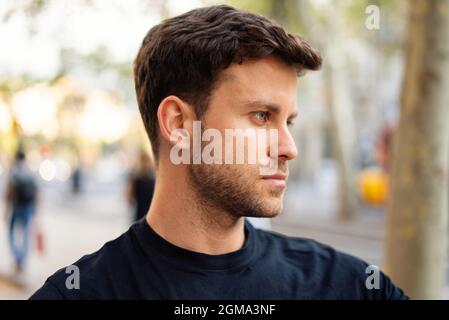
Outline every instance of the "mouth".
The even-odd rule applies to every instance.
[[[284,174],[276,174],[274,175],[270,175],[261,177],[263,178],[261,179],[267,182],[267,183],[274,187],[281,188],[286,188],[287,185],[286,181],[287,183],[288,176]]]

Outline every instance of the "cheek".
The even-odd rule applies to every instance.
[[[270,137],[267,131],[254,125],[249,117],[241,114],[236,115],[231,112],[218,115],[214,114],[208,114],[203,123],[205,129],[216,129],[220,132],[221,138],[221,152],[223,162],[229,163],[227,159],[233,159],[232,163],[241,165],[243,163],[247,165],[268,166],[270,161],[269,154],[269,149]],[[246,133],[251,130],[251,134]],[[238,157],[240,160],[236,161]]]
[[[230,165],[223,165],[217,170],[221,170],[221,174],[225,177],[224,178],[233,180],[237,183],[241,185],[246,185],[250,188],[256,188],[255,182],[259,179],[259,175],[258,166],[245,164],[241,165],[235,164]]]
[[[210,105],[206,113],[203,117],[203,122],[209,127],[217,129],[222,130],[229,128],[233,128],[237,125],[238,117],[234,110],[228,107],[224,103],[219,105]]]

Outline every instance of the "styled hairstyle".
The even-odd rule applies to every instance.
[[[295,68],[299,74],[306,70],[316,70],[320,68],[322,60],[320,54],[307,43],[302,37],[288,33],[277,23],[265,17],[224,5],[199,8],[166,20],[150,29],[144,38],[134,63],[134,77],[136,93],[141,116],[151,143],[155,158],[158,159],[158,130],[157,109],[162,100],[169,95],[174,95],[193,106],[196,117],[200,118],[205,112],[209,103],[209,98],[221,72],[233,63],[241,63],[247,59],[256,59],[272,55]]]

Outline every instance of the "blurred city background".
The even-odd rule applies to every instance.
[[[300,156],[290,164],[291,173],[285,200],[285,213],[271,221],[258,221],[259,226],[286,234],[315,239],[357,256],[382,268],[414,298],[437,299],[449,297],[447,282],[447,244],[449,133],[444,122],[449,120],[448,79],[432,72],[440,68],[449,74],[449,43],[448,2],[434,0],[427,8],[423,1],[341,0],[245,0],[241,1],[83,0],[0,0],[0,299],[26,299],[56,270],[72,263],[85,254],[93,252],[128,229],[134,220],[134,205],[130,190],[130,179],[139,169],[143,151],[150,155],[150,147],[138,111],[133,84],[132,63],[141,42],[149,28],[164,19],[201,6],[224,3],[272,17],[292,32],[301,34],[323,54],[324,64],[321,72],[313,72],[300,79],[298,91],[299,118],[293,128]],[[17,270],[8,239],[10,216],[6,198],[8,180],[18,150],[23,150],[32,173],[38,178],[38,210],[34,218],[28,258],[22,270]],[[402,145],[393,156],[393,139],[398,131]],[[402,165],[414,159],[415,170],[401,171]],[[426,175],[420,164],[425,163],[434,174]],[[392,175],[407,182],[390,184]],[[417,106],[401,116],[401,107],[405,110],[409,104]],[[420,78],[427,67],[431,76]],[[410,149],[410,141],[416,142],[416,149]]]

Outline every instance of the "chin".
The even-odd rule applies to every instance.
[[[283,207],[282,200],[279,198],[275,199],[265,200],[263,205],[258,211],[254,212],[254,217],[267,218],[273,218],[279,215],[282,211]]]

